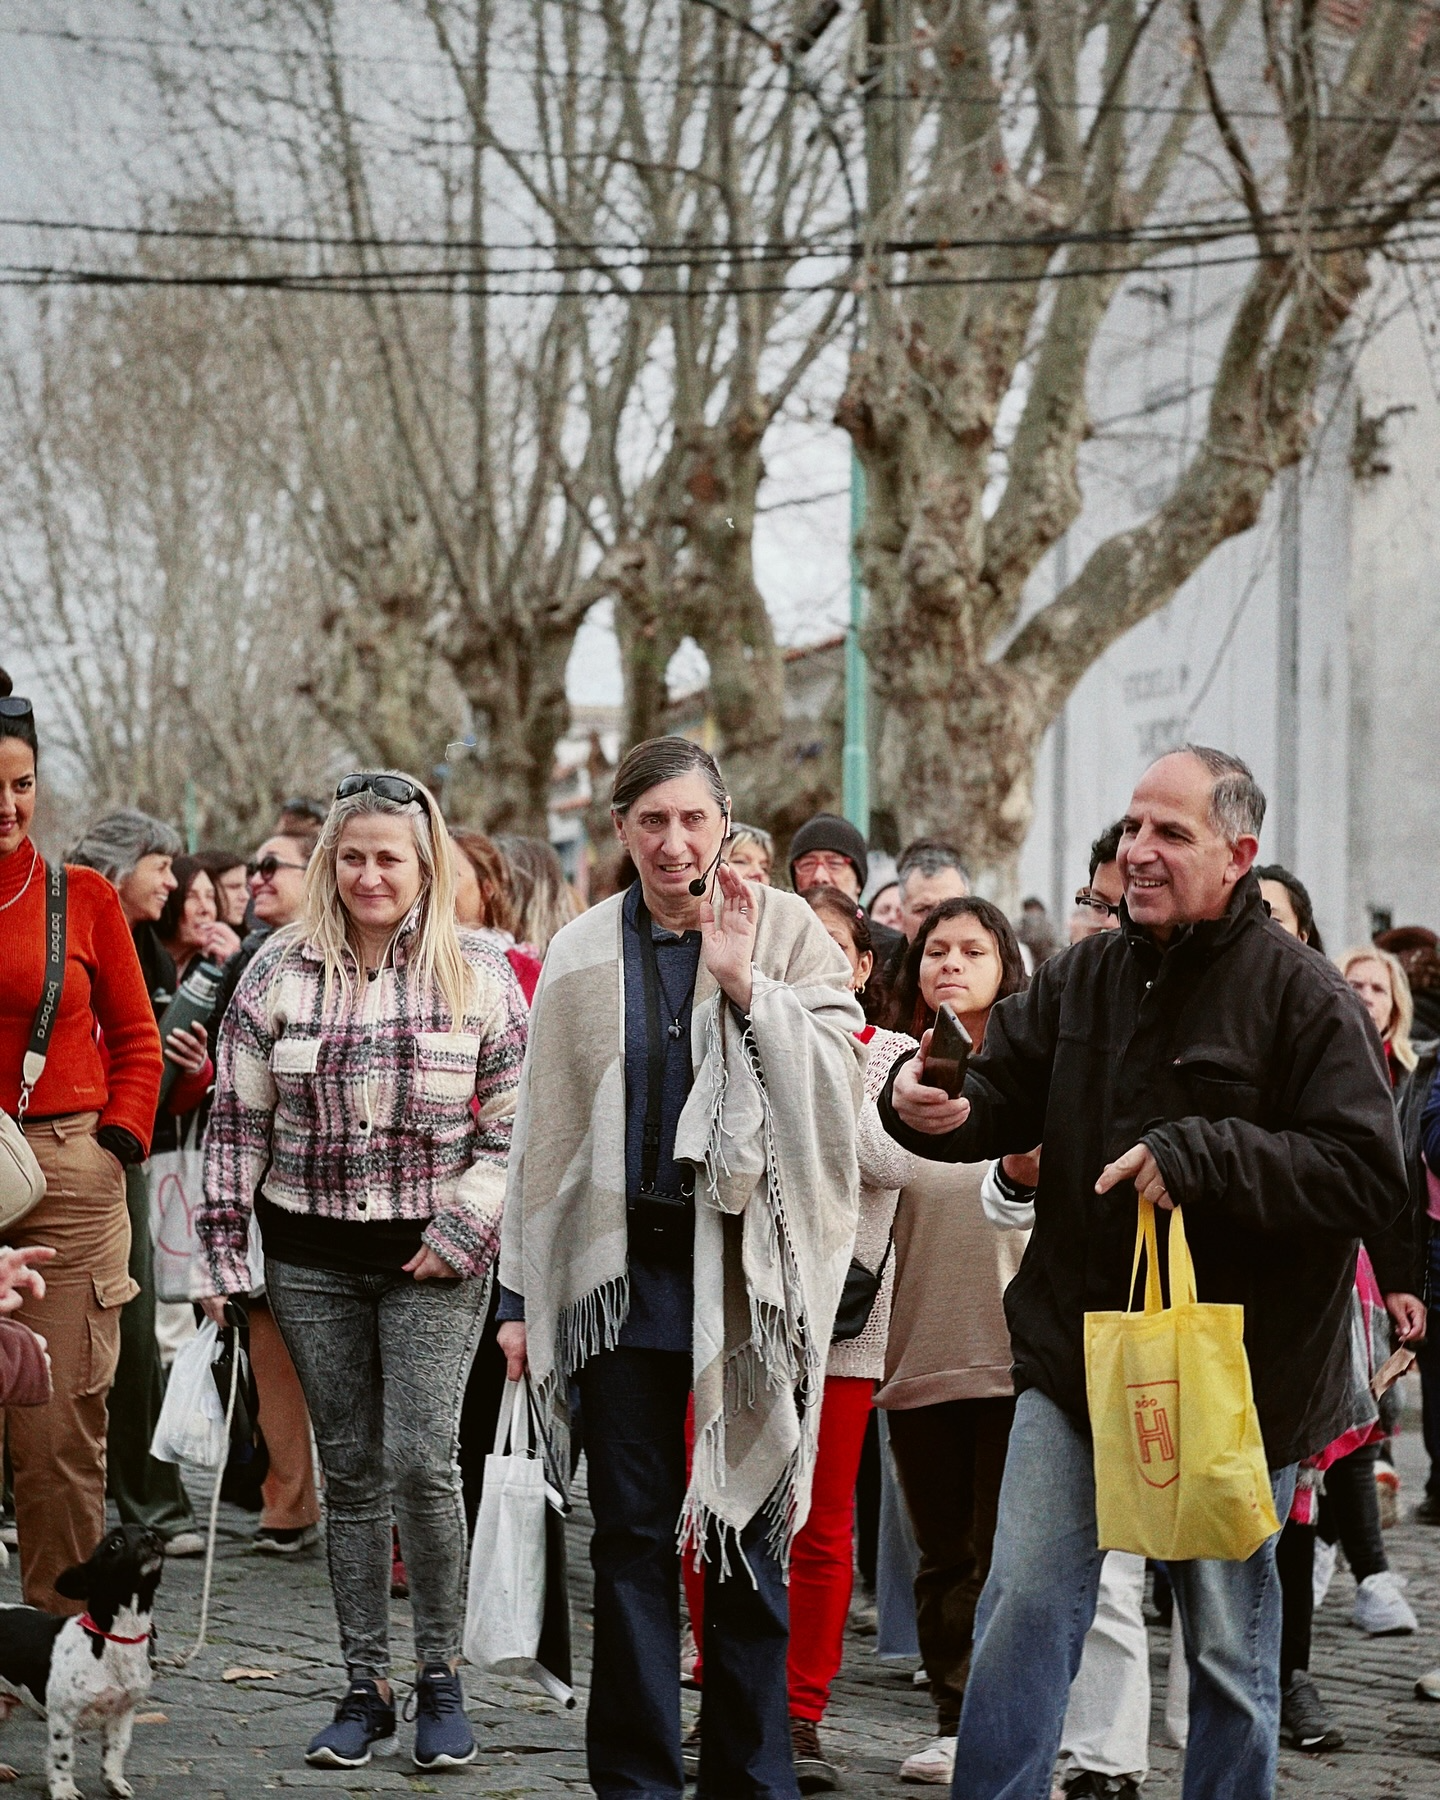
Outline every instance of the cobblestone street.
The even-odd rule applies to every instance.
[[[302,1745],[328,1714],[341,1681],[323,1552],[313,1551],[293,1562],[252,1556],[244,1546],[254,1522],[223,1508],[210,1645],[187,1670],[161,1669],[136,1731],[127,1771],[138,1794],[239,1799],[294,1789],[351,1794],[412,1792],[494,1797],[585,1791],[582,1709],[569,1712],[519,1686],[465,1672],[481,1759],[468,1770],[422,1777],[400,1758],[351,1773],[309,1770],[302,1764]],[[1440,1661],[1440,1532],[1407,1523],[1421,1487],[1423,1461],[1413,1421],[1399,1445],[1405,1522],[1386,1535],[1393,1562],[1405,1574],[1422,1629],[1417,1637],[1368,1640],[1349,1622],[1354,1584],[1343,1567],[1317,1620],[1313,1673],[1348,1739],[1344,1751],[1318,1760],[1282,1752],[1280,1796],[1440,1796],[1440,1708],[1414,1699],[1414,1676]],[[873,1658],[870,1639],[852,1634],[824,1736],[852,1794],[886,1796],[924,1792],[897,1781],[898,1761],[931,1735],[929,1704],[904,1670],[883,1669]],[[169,1564],[159,1598],[160,1653],[170,1657],[192,1640],[203,1570],[199,1560]],[[1155,1800],[1180,1800],[1179,1755],[1166,1743],[1162,1719],[1168,1632],[1151,1631],[1155,1687],[1152,1773],[1145,1792]],[[7,1725],[0,1756],[21,1771],[14,1795],[43,1794],[43,1727],[22,1714]],[[583,1516],[577,1516],[572,1543],[578,1657],[584,1670],[588,1632]],[[85,1793],[100,1795],[98,1741],[89,1738],[80,1752],[78,1776]],[[409,1605],[394,1604],[396,1667],[406,1667]],[[14,1559],[0,1581],[5,1600],[19,1598]],[[698,1697],[686,1694],[687,1719]]]

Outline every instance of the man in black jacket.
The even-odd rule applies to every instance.
[[[1058,1747],[1066,1699],[1094,1609],[1099,1567],[1083,1353],[1083,1314],[1126,1306],[1139,1192],[1164,1210],[1183,1205],[1202,1300],[1244,1305],[1246,1344],[1279,1517],[1288,1511],[1296,1463],[1334,1440],[1356,1417],[1348,1318],[1358,1236],[1385,1247],[1406,1204],[1405,1174],[1379,1041],[1339,973],[1268,919],[1252,874],[1265,800],[1243,762],[1217,751],[1191,747],[1162,758],[1141,778],[1124,821],[1118,860],[1126,891],[1121,930],[1092,937],[1044,964],[1027,992],[997,1005],[960,1099],[922,1085],[919,1058],[898,1068],[880,1106],[888,1130],[911,1151],[941,1160],[976,1160],[1043,1146],[1033,1239],[1006,1297],[1018,1398],[989,1579],[980,1604],[955,1766],[954,1800],[993,1800],[1043,1791]],[[1269,1800],[1276,1773],[1280,1604],[1272,1540],[1245,1563],[1195,1562],[1171,1566],[1193,1675],[1185,1799]],[[1407,1258],[1376,1271],[1386,1293],[1413,1285]]]

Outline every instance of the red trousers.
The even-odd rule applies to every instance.
[[[790,1635],[787,1669],[790,1716],[817,1722],[824,1717],[832,1682],[842,1661],[844,1632],[853,1586],[854,1495],[874,1386],[869,1379],[826,1377],[810,1514],[792,1546],[789,1589]],[[689,1555],[681,1559],[684,1585],[697,1647],[703,1644],[703,1570],[697,1572]],[[697,1661],[694,1678],[700,1684],[704,1667]]]

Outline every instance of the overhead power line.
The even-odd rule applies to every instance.
[[[1124,227],[886,239],[872,245],[831,234],[792,239],[723,242],[583,240],[549,243],[533,240],[497,241],[404,234],[359,234],[268,230],[252,227],[161,226],[0,214],[0,229],[136,239],[145,243],[187,243],[362,251],[434,250],[443,252],[544,256],[548,273],[756,263],[810,259],[852,259],[865,254],[888,256],[944,255],[994,250],[1060,249],[1071,246],[1135,245],[1156,249],[1201,247],[1254,231],[1250,215],[1237,212],[1151,220]],[[1276,207],[1265,215],[1274,228],[1321,235],[1354,230],[1395,208],[1394,195],[1325,206]],[[610,259],[602,263],[576,262],[557,267],[555,259],[588,256]],[[529,268],[488,273],[535,274],[540,270]]]
[[[578,288],[495,286],[495,271],[449,269],[320,275],[280,272],[163,273],[120,269],[92,269],[51,265],[0,264],[0,288],[72,287],[255,290],[307,295],[458,298],[476,294],[494,298],[652,301],[669,298],[700,299],[715,291],[688,287],[623,286]],[[868,271],[864,278],[808,282],[761,282],[734,288],[733,293],[784,293],[795,297],[852,291],[865,284],[894,290],[1035,285],[1058,280],[1089,279],[1226,267],[1284,259],[1297,254],[1296,248],[1263,248],[1257,245],[1231,255],[1191,258],[1179,263],[1102,263],[1033,272],[880,276]],[[1407,236],[1381,245],[1371,234],[1313,245],[1314,255],[1397,249],[1440,241],[1440,231],[1421,232],[1412,228]],[[1440,218],[1427,217],[1424,223],[1440,225]]]

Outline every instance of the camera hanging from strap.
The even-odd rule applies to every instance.
[[[630,1207],[631,1228],[640,1246],[657,1260],[678,1260],[690,1257],[693,1239],[692,1209],[693,1187],[677,1195],[657,1192],[661,1144],[662,1099],[669,1042],[682,1037],[678,1012],[667,1026],[662,1009],[662,988],[653,937],[651,916],[642,895],[637,906],[636,925],[645,998],[647,1071],[646,1106],[642,1139],[640,1188]]]

